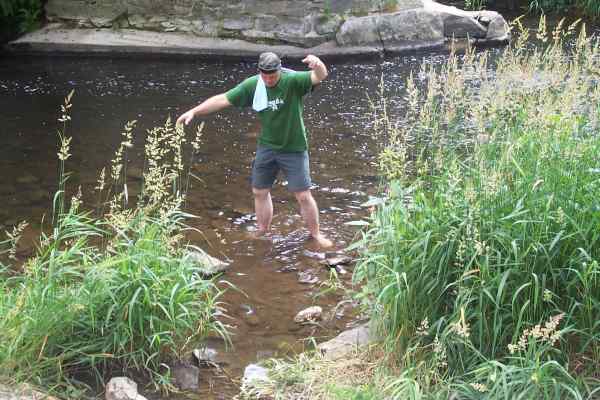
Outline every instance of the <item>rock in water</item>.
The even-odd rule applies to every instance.
[[[353,329],[343,332],[333,339],[318,345],[318,349],[324,354],[326,359],[331,360],[342,358],[356,350],[358,348],[372,343],[374,339],[369,330],[368,324],[364,324]]]
[[[201,269],[202,275],[207,276],[212,276],[221,273],[225,272],[228,268],[230,264],[226,262],[220,260],[209,255],[205,252],[199,249],[188,252],[184,257],[185,259],[192,262]]]
[[[334,267],[340,265],[345,265],[350,263],[354,261],[352,258],[346,255],[340,254],[336,254],[332,256],[328,256],[325,260],[321,261],[321,263],[329,267]]]
[[[140,395],[137,390],[137,384],[129,378],[125,377],[115,377],[110,380],[106,387],[106,391],[105,396],[106,400],[147,400],[144,396]]]
[[[315,321],[321,319],[322,313],[322,308],[319,306],[313,306],[299,312],[294,318],[294,321],[298,323],[302,323],[311,321]]]
[[[199,388],[199,377],[200,371],[198,367],[192,365],[180,364],[176,364],[172,369],[173,376],[175,379],[175,383],[177,387],[181,390],[197,391]]]
[[[255,364],[251,364],[246,367],[244,371],[243,382],[244,385],[250,385],[262,381],[269,381],[268,374],[268,370],[265,368]]]
[[[217,358],[218,353],[215,349],[204,347],[200,349],[194,349],[193,352],[194,357],[196,358],[199,364],[207,364],[214,363],[214,364],[218,363]]]

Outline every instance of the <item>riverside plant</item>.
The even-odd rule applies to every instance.
[[[185,195],[181,181],[184,177],[182,153],[185,136],[182,129],[167,122],[149,132],[146,144],[146,171],[144,175],[144,187],[135,207],[129,208],[126,177],[127,149],[132,146],[134,122],[126,124],[121,143],[111,164],[108,183],[106,169],[102,169],[96,190],[102,200],[96,216],[82,208],[81,189],[67,205],[65,198],[68,177],[66,167],[70,154],[70,138],[66,132],[71,106],[72,92],[61,107],[59,138],[59,187],[54,199],[52,227],[49,233],[42,233],[36,253],[19,267],[1,264],[0,274],[0,383],[10,384],[24,382],[39,386],[62,398],[82,398],[87,384],[95,380],[101,384],[116,374],[130,373],[143,374],[159,389],[167,391],[171,388],[168,363],[189,354],[190,347],[209,335],[218,335],[228,340],[227,327],[215,318],[224,312],[219,301],[222,292],[212,280],[203,278],[201,268],[186,258],[187,246],[183,243],[186,218],[193,217],[180,209]],[[10,233],[4,244],[9,256],[14,259],[16,244],[25,226],[21,224]]]
[[[425,65],[419,75],[426,78],[424,87],[418,86],[412,76],[407,79],[406,114],[392,121],[385,99],[375,104],[377,133],[384,144],[379,155],[380,170],[386,179],[387,200],[375,212],[357,247],[363,252],[354,274],[355,283],[363,285],[360,296],[386,339],[389,357],[403,368],[401,376],[391,379],[387,388],[396,399],[583,399],[598,396],[597,366],[600,362],[600,209],[600,138],[598,134],[600,118],[600,50],[598,42],[587,36],[583,24],[575,38],[576,24],[548,32],[544,18],[536,35],[543,45],[534,49],[526,45],[529,32],[523,28],[512,46],[505,49],[490,69],[488,53],[469,50],[461,57],[453,53],[441,70]]]

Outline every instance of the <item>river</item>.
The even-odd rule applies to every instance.
[[[20,254],[23,258],[33,251],[34,240],[51,210],[52,197],[57,187],[57,134],[59,107],[67,93],[74,89],[72,119],[66,133],[73,137],[72,156],[67,162],[67,170],[73,172],[67,184],[72,192],[81,184],[85,203],[95,202],[93,191],[100,169],[108,166],[120,139],[120,133],[126,121],[137,120],[135,145],[130,154],[129,171],[130,191],[135,191],[143,161],[143,140],[146,129],[163,124],[168,116],[175,117],[207,97],[225,91],[256,71],[256,63],[228,63],[173,59],[3,56],[0,60],[0,127],[0,169],[2,176],[0,187],[0,229],[5,230],[24,219],[30,222]],[[231,261],[233,267],[222,277],[240,290],[228,290],[223,299],[227,313],[231,317],[233,350],[226,351],[222,342],[214,340],[207,344],[217,350],[228,374],[238,379],[246,365],[265,358],[302,350],[307,336],[322,341],[361,319],[358,310],[347,304],[336,307],[341,297],[326,291],[329,272],[319,262],[323,255],[309,240],[293,198],[280,183],[273,189],[274,213],[272,241],[248,241],[248,232],[253,226],[253,203],[248,179],[259,127],[252,110],[231,109],[202,119],[206,122],[200,155],[191,169],[203,182],[193,180],[188,195],[187,210],[199,217],[189,222],[203,234],[191,234],[188,239],[214,256]],[[350,60],[328,65],[331,76],[305,101],[305,120],[308,131],[314,196],[319,206],[322,229],[336,244],[336,250],[342,250],[357,235],[357,229],[344,223],[366,217],[368,211],[360,205],[379,192],[376,165],[377,144],[374,138],[369,98],[377,98],[382,77],[392,113],[402,113],[405,78],[412,72],[416,77],[423,63],[443,64],[448,54],[422,53],[355,63]],[[203,372],[201,394],[202,399],[230,398],[236,387],[224,374]],[[327,314],[337,309],[338,315],[319,325],[300,326],[292,321],[296,313],[311,305],[321,305]],[[298,282],[300,272],[311,272],[320,281],[309,285]],[[351,274],[351,269],[340,278],[348,284]],[[287,64],[291,68],[302,69],[303,65]],[[191,140],[195,126],[187,128]]]

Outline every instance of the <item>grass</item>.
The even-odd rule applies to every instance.
[[[380,141],[379,164],[385,187],[383,204],[377,207],[360,239],[349,248],[361,250],[361,257],[352,277],[359,290],[356,295],[384,340],[378,357],[371,364],[359,363],[361,372],[371,371],[368,378],[349,382],[344,378],[355,376],[338,365],[309,354],[296,359],[273,362],[270,382],[261,389],[275,399],[307,398],[426,399],[594,399],[600,391],[596,367],[600,361],[600,330],[596,315],[600,315],[600,202],[600,135],[599,43],[586,36],[584,25],[575,39],[575,25],[547,32],[544,18],[536,35],[542,46],[535,49],[528,45],[529,32],[522,28],[513,45],[503,51],[492,70],[489,66],[488,53],[469,50],[462,56],[451,54],[446,64],[438,67],[424,65],[418,76],[424,78],[420,86],[411,75],[406,81],[405,114],[392,119],[385,92],[374,105],[374,133]]]
[[[134,122],[128,123],[123,132],[123,140],[111,164],[108,184],[103,170],[97,188],[100,204],[95,213],[83,209],[80,190],[70,201],[66,200],[70,138],[66,135],[72,92],[61,107],[59,138],[59,185],[54,201],[52,226],[49,232],[41,234],[36,254],[17,268],[15,250],[24,225],[15,228],[3,244],[12,264],[2,264],[0,275],[0,382],[11,384],[28,382],[62,398],[80,398],[92,394],[85,391],[90,380],[103,384],[114,374],[142,374],[160,390],[172,389],[168,364],[189,354],[191,347],[211,334],[228,339],[226,327],[215,316],[223,311],[219,302],[221,292],[212,280],[203,278],[201,265],[193,264],[185,255],[188,250],[183,234],[186,219],[193,217],[181,210],[185,195],[185,189],[182,146],[185,141],[183,131],[167,123],[150,131],[146,145],[146,169],[144,175],[144,190],[133,207],[128,196],[126,178],[127,149],[131,147]],[[193,147],[198,148],[199,132]]]
[[[462,398],[527,398],[546,399],[587,398],[598,388],[594,366],[598,364],[600,331],[595,316],[600,312],[599,281],[600,205],[597,198],[600,182],[600,139],[597,133],[600,92],[597,82],[598,43],[585,36],[585,27],[569,47],[565,41],[575,27],[547,32],[544,19],[537,34],[545,44],[544,48],[527,49],[527,31],[498,60],[494,74],[488,69],[487,53],[468,52],[461,60],[454,54],[439,72],[430,67],[419,74],[428,78],[424,88],[418,88],[410,77],[407,83],[407,111],[400,121],[389,122],[385,102],[378,103],[379,133],[385,144],[380,154],[380,168],[388,182],[386,205],[379,207],[357,248],[366,248],[354,276],[355,282],[364,284],[362,297],[370,299],[368,306],[386,337],[389,348],[404,353],[401,364],[407,372],[395,382],[395,398],[436,398],[454,394]],[[576,371],[573,359],[585,360]]]

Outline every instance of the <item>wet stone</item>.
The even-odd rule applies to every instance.
[[[248,325],[252,326],[256,326],[260,325],[261,321],[260,320],[256,314],[245,314],[244,317],[244,319]]]
[[[264,360],[272,358],[276,356],[276,352],[272,350],[258,350],[256,354],[256,359],[260,361],[260,360]]]
[[[298,268],[295,266],[291,265],[289,266],[285,266],[278,269],[277,268],[277,272],[291,272],[298,271]]]
[[[268,371],[267,369],[256,364],[250,364],[245,368],[244,372],[243,381],[244,385],[250,385],[254,383],[261,382],[269,381],[268,375]]]
[[[17,183],[22,184],[30,184],[37,183],[39,182],[39,178],[29,173],[27,173],[17,178]]]
[[[346,255],[335,254],[333,255],[328,255],[327,258],[323,261],[321,263],[330,267],[333,267],[341,265],[346,265],[352,262],[353,260],[352,258]]]
[[[315,252],[308,250],[304,250],[303,255],[307,257],[316,259],[320,260],[324,260],[326,256],[325,253],[321,252]]]
[[[218,354],[217,350],[207,347],[199,349],[194,349],[193,354],[195,358],[200,364],[211,363],[218,363],[217,358]]]
[[[197,391],[199,388],[199,379],[200,371],[198,367],[192,365],[182,364],[178,364],[173,366],[171,370],[174,378],[175,378],[175,383],[180,390],[184,390]]]
[[[308,271],[299,272],[298,274],[298,278],[299,276],[298,282],[304,284],[313,284],[318,282],[319,281],[318,277],[314,274],[312,270],[306,270]]]
[[[184,258],[196,264],[200,269],[202,275],[207,276],[212,276],[226,271],[230,264],[215,258],[202,251],[191,251],[185,255]]]
[[[115,377],[110,380],[106,386],[105,400],[146,400],[146,398],[139,394],[137,388],[137,384],[129,378],[123,377]]]
[[[320,306],[313,306],[300,311],[294,318],[294,322],[301,323],[315,321],[321,319],[323,311]]]

